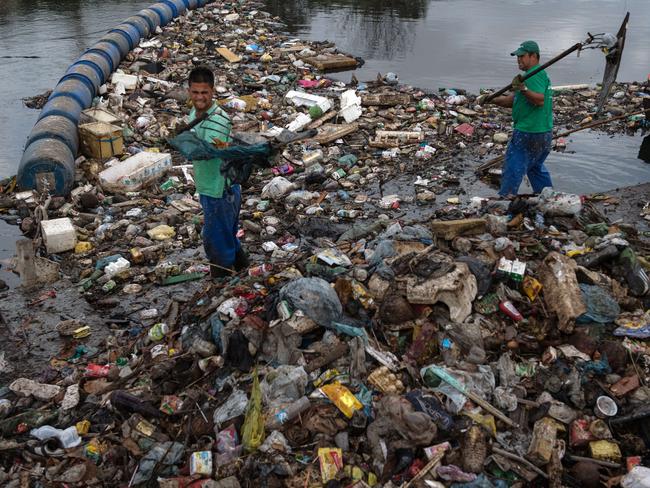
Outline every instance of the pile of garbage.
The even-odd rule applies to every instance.
[[[30,286],[54,288],[62,284],[99,311],[106,326],[67,316],[56,325],[62,348],[37,377],[21,376],[20,364],[7,374],[6,357],[0,360],[0,469],[2,486],[160,486],[164,487],[313,486],[495,487],[516,486],[600,486],[602,478],[625,487],[650,486],[647,464],[650,349],[643,340],[650,338],[648,236],[631,225],[610,222],[591,199],[546,189],[540,195],[506,199],[470,197],[460,179],[473,161],[502,153],[508,138],[509,115],[500,108],[475,106],[472,95],[449,89],[434,95],[400,84],[393,73],[372,82],[341,83],[321,71],[361,62],[326,43],[306,43],[281,34],[282,25],[254,3],[219,2],[181,17],[134,50],[86,116],[91,127],[81,128],[85,155],[79,161],[76,187],[69,197],[48,196],[46,189],[15,193],[7,181],[2,205],[37,250]],[[270,169],[255,171],[243,192],[240,237],[253,262],[248,270],[213,283],[200,241],[202,220],[189,164],[165,143],[188,111],[184,81],[197,63],[215,67],[219,103],[230,112],[236,130],[274,137],[280,128],[319,130],[315,138],[287,146]],[[598,92],[585,89],[561,92],[556,99],[558,125],[584,124]],[[608,107],[610,114],[625,113],[645,96],[641,84],[620,85]],[[90,136],[99,123],[117,127],[117,143],[106,148]],[[41,292],[29,305],[32,317],[56,306],[56,292]],[[644,118],[621,119],[617,130],[638,129]],[[24,282],[29,263],[17,261]]]

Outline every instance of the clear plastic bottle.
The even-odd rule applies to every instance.
[[[66,429],[60,429],[47,425],[31,430],[30,434],[40,440],[44,440],[52,438],[57,438],[61,444],[63,448],[70,448],[78,446],[81,442],[81,438],[79,436],[75,426],[72,426]]]
[[[295,418],[310,407],[311,403],[308,397],[304,396],[284,407],[275,409],[272,414],[267,417],[266,426],[267,430],[276,430],[280,428],[285,424]]]

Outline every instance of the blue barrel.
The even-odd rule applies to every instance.
[[[32,142],[24,151],[17,174],[17,183],[20,188],[38,188],[38,179],[44,179],[52,181],[51,192],[57,195],[67,195],[71,190],[74,183],[75,169],[75,155],[63,141],[51,138],[44,138]]]
[[[152,8],[148,8],[140,11],[137,16],[142,18],[147,21],[150,26],[150,30],[152,34],[155,32],[156,28],[161,25],[161,19],[158,13],[151,9]]]
[[[87,84],[80,79],[70,77],[59,83],[57,85],[52,92],[49,98],[51,100],[57,97],[62,96],[73,98],[81,107],[86,108],[91,105],[95,94],[94,90],[91,90]]]
[[[117,33],[122,36],[126,39],[129,46],[129,51],[130,51],[137,47],[140,41],[140,35],[137,27],[136,27],[131,24],[122,23],[108,33]]]
[[[103,77],[103,72],[95,65],[86,61],[76,61],[68,70],[63,79],[71,78],[72,77],[81,79],[91,87],[95,93],[104,82]],[[66,76],[68,75],[77,75],[75,76]]]
[[[49,115],[39,120],[35,125],[31,132],[26,144],[26,147],[30,145],[35,141],[48,138],[62,141],[69,148],[71,152],[76,152],[79,145],[79,136],[77,124],[66,117],[59,115]]]
[[[82,62],[92,67],[99,73],[101,73],[102,84],[107,81],[113,71],[112,66],[112,61],[105,56],[102,51],[97,52],[93,50],[88,50],[83,55],[78,58],[77,62]]]
[[[124,24],[133,25],[138,31],[139,35],[141,39],[146,38],[155,30],[155,26],[152,28],[148,21],[145,18],[137,16],[132,16],[125,20]]]
[[[78,125],[82,110],[86,108],[81,105],[75,98],[67,96],[59,96],[54,98],[50,98],[44,107],[39,117],[39,120],[52,115],[63,116]]]
[[[79,144],[78,125],[81,115],[81,111],[91,105],[93,99],[99,88],[119,65],[122,59],[134,48],[139,45],[140,40],[155,32],[156,28],[167,24],[187,10],[206,6],[209,0],[163,0],[131,17],[104,36],[78,59],[68,70],[58,83],[44,107],[29,137],[18,169],[17,182],[21,189],[38,188],[37,182],[50,181],[50,192],[59,195],[68,195],[74,183],[75,169],[75,159]]]
[[[165,3],[171,8],[175,18],[183,14],[187,10],[187,6],[184,0],[162,0],[161,3]]]
[[[100,41],[93,46],[89,51],[101,51],[106,57],[110,58],[112,65],[112,71],[118,68],[123,56],[122,55],[119,48],[115,44],[105,41]]]
[[[149,8],[152,10],[159,16],[160,22],[160,27],[167,25],[174,17],[172,8],[168,5],[161,2],[153,5]]]
[[[117,47],[120,53],[120,59],[123,59],[130,51],[129,42],[126,37],[122,34],[114,32],[110,32],[104,36],[100,41],[108,42],[112,44]]]

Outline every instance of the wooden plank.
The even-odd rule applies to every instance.
[[[34,246],[32,239],[21,239],[16,241],[17,261],[16,268],[21,277],[21,285],[27,289],[35,287],[38,283],[38,279],[36,271]]]
[[[369,140],[369,146],[381,148],[393,148],[411,144],[416,144],[424,139],[424,135],[422,132],[412,131],[377,131],[374,139]]]
[[[411,97],[409,94],[401,93],[380,93],[376,94],[368,94],[362,95],[362,106],[387,106],[406,105],[411,102]]]
[[[324,123],[333,118],[337,116],[337,112],[333,111],[329,111],[331,112],[325,114],[307,126],[307,129],[313,129],[318,128],[324,124]]]
[[[322,54],[317,56],[309,57],[303,59],[304,62],[313,66],[319,70],[324,71],[328,71],[352,69],[356,68],[358,64],[356,59],[340,54]]]
[[[224,58],[229,62],[233,63],[237,63],[241,61],[241,57],[236,54],[229,49],[225,47],[221,47],[216,49],[217,52]]]
[[[446,240],[450,240],[457,236],[464,235],[479,234],[485,232],[487,223],[485,219],[480,219],[475,218],[471,219],[465,219],[445,221],[434,221],[430,223],[430,227],[433,234]]]
[[[356,123],[351,124],[345,124],[341,125],[327,124],[322,127],[318,135],[313,139],[320,144],[327,144],[355,132],[359,129],[359,125]]]

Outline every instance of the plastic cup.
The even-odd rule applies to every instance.
[[[602,419],[615,416],[617,413],[618,409],[617,405],[614,400],[607,396],[601,396],[597,398],[595,407],[594,408],[594,412],[597,417]]]

